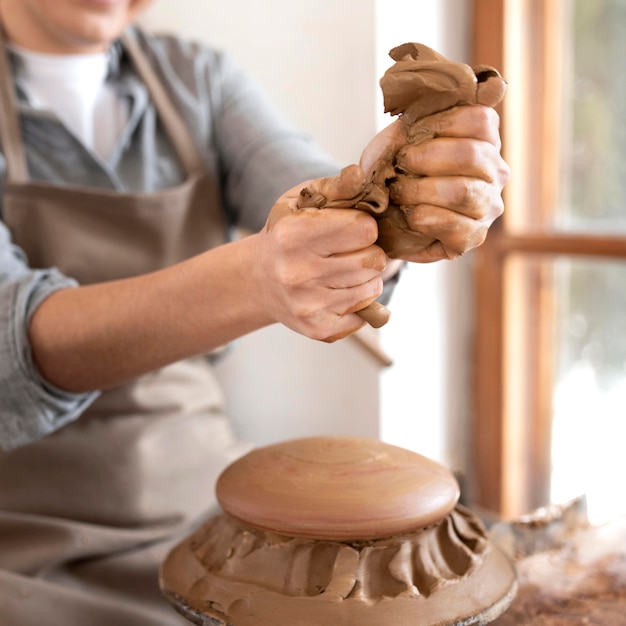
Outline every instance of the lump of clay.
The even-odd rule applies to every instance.
[[[448,470],[420,455],[376,440],[344,437],[315,437],[289,441],[254,450],[225,469],[215,489],[223,510],[172,550],[161,568],[161,587],[166,597],[178,611],[197,624],[216,626],[317,626],[328,624],[335,626],[452,626],[488,624],[508,607],[516,591],[516,571],[505,554],[489,542],[483,525],[472,513],[457,503],[459,493],[456,481]]]
[[[429,116],[456,106],[480,104],[494,107],[504,98],[506,83],[495,68],[483,65],[474,67],[451,61],[424,45],[417,43],[406,43],[391,50],[390,55],[395,62],[386,72],[380,82],[384,98],[385,112],[399,116],[398,120],[376,136],[363,153],[360,165],[366,175],[359,195],[349,198],[328,198],[317,190],[303,189],[298,208],[315,207],[356,208],[368,211],[377,218],[379,226],[379,244],[390,258],[397,258],[418,252],[430,246],[434,241],[431,237],[409,228],[403,207],[393,203],[389,196],[389,184],[402,169],[400,149],[408,144],[418,144],[435,136],[425,119]],[[349,165],[346,170],[355,168]]]
[[[339,176],[316,181],[302,190],[295,207],[285,207],[273,210],[268,219],[268,228],[290,211],[311,208],[354,208],[367,211],[377,219],[379,235],[377,242],[390,258],[402,258],[422,251],[436,242],[431,236],[410,228],[405,215],[406,208],[396,204],[390,199],[389,186],[402,170],[402,148],[408,144],[418,144],[436,136],[427,121],[430,116],[455,106],[480,104],[495,107],[505,95],[506,83],[494,68],[484,65],[472,67],[462,63],[452,62],[428,47],[418,43],[406,43],[391,50],[390,55],[395,62],[386,72],[380,82],[384,98],[385,111],[400,118],[375,136],[365,149],[359,165],[353,164],[343,169]],[[357,313],[373,327],[379,328],[388,321],[390,313],[382,304],[374,302]],[[359,191],[353,196],[355,187]]]

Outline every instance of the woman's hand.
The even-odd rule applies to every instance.
[[[510,176],[510,169],[500,154],[499,118],[495,110],[487,106],[474,105],[458,107],[423,118],[410,130],[429,137],[425,141],[406,145],[398,151],[396,163],[401,172],[390,186],[391,202],[401,206],[410,229],[433,239],[432,243],[417,253],[402,257],[405,261],[424,262],[455,258],[483,242],[491,225],[503,212],[502,190]]]
[[[358,166],[352,166],[336,176],[312,181],[296,187],[284,194],[274,206],[264,229],[257,236],[257,255],[256,273],[263,304],[274,320],[310,338],[333,341],[352,333],[365,323],[354,313],[374,301],[382,291],[381,273],[385,270],[387,258],[382,249],[375,244],[378,234],[377,224],[372,216],[360,210],[328,208],[321,210],[314,208],[298,209],[298,200],[303,186],[314,193],[320,193],[329,201],[351,198],[361,190],[364,175]]]

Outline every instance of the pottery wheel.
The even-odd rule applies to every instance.
[[[517,587],[515,570],[510,560],[488,540],[484,527],[472,513],[457,503],[459,492],[455,477],[445,468],[416,453],[375,440],[343,437],[317,437],[294,440],[256,449],[229,466],[219,478],[215,492],[225,512],[214,517],[172,550],[161,568],[161,587],[167,600],[190,621],[201,626],[324,626],[377,626],[389,622],[397,626],[463,626],[488,624],[502,614],[513,600]]]

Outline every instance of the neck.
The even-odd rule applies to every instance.
[[[44,19],[35,19],[26,11],[18,11],[6,6],[4,1],[0,0],[0,24],[7,40],[23,49],[38,53],[61,55],[91,54],[105,52],[115,37],[108,37],[106,30],[96,23],[79,28],[71,28],[57,25]]]

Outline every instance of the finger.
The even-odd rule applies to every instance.
[[[324,337],[318,338],[325,343],[333,343],[350,335],[357,331],[366,325],[366,321],[362,319],[357,313],[347,316],[337,317],[337,324],[331,333]]]
[[[431,205],[419,205],[405,210],[405,215],[410,229],[423,234],[441,242],[445,254],[444,258],[455,258],[467,251],[482,244],[486,237],[490,222],[470,218],[445,208]]]
[[[481,105],[459,106],[425,117],[413,124],[409,131],[410,135],[459,138],[472,138],[488,142],[500,151],[501,145],[501,139],[499,131],[500,119],[498,113],[491,107]]]
[[[449,209],[475,219],[482,219],[491,216],[491,221],[500,215],[504,208],[499,189],[481,179],[461,177],[417,177],[401,176],[390,185],[391,198],[394,203],[401,206],[422,205],[433,205]]]
[[[378,166],[381,160],[391,160],[392,156],[406,143],[406,133],[405,128],[400,119],[396,120],[376,134],[363,150],[360,161],[360,165],[367,175],[371,175],[375,167]]]
[[[309,208],[319,209],[327,206],[329,202],[335,202],[341,206],[352,207],[351,200],[360,193],[364,183],[364,173],[359,165],[354,164],[344,168],[338,175],[305,181],[285,192],[273,206],[266,223],[266,228],[271,231],[277,222],[283,218],[295,212]]]
[[[451,255],[451,253],[445,249],[443,245],[440,241],[436,240],[426,247],[417,252],[407,255],[403,258],[405,261],[417,263],[430,263],[445,260],[450,260],[458,257],[460,255]]]
[[[399,170],[403,173],[418,176],[462,176],[478,178],[502,186],[507,182],[510,174],[508,166],[494,146],[486,141],[471,139],[437,138],[418,145],[407,145],[399,151],[396,162]]]
[[[358,315],[358,311],[362,310],[375,301],[382,291],[382,280],[378,277],[361,285],[343,289],[328,290],[324,298],[324,307],[313,311],[306,315],[301,315],[300,322],[292,328],[311,338],[328,342],[333,342],[354,332],[365,325],[366,321]]]
[[[391,312],[384,305],[375,301],[363,308],[356,313],[373,328],[380,328],[390,320]]]
[[[336,289],[347,288],[370,281],[380,276],[386,267],[387,257],[383,249],[375,244],[364,249],[349,253],[341,253],[327,257],[324,261],[327,277],[324,284],[329,287]]]
[[[319,319],[310,324],[296,324],[292,326],[287,325],[297,332],[312,339],[332,343],[353,333],[365,326],[366,322],[355,313],[345,315],[332,312],[326,312]]]
[[[382,292],[383,286],[382,280],[379,275],[370,280],[359,285],[342,290],[339,290],[345,298],[345,306],[339,309],[341,315],[349,315],[357,312],[365,308],[376,300]]]
[[[298,200],[298,208],[312,207],[321,208],[325,206],[330,202],[339,202],[344,201],[348,203],[361,193],[365,180],[365,176],[363,171],[359,165],[353,164],[342,169],[340,173],[334,176],[312,180],[301,190]]]
[[[323,258],[337,254],[353,252],[367,248],[375,243],[378,236],[378,231],[376,220],[366,212],[353,209],[308,209],[289,213],[276,224],[273,231],[275,237],[280,240],[281,247],[300,252],[307,251]]]

